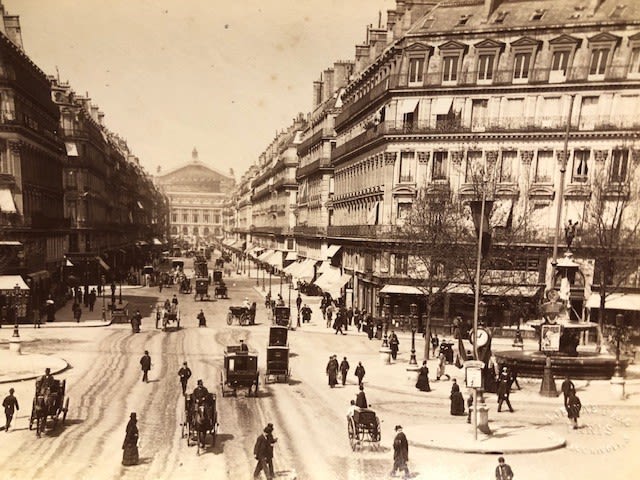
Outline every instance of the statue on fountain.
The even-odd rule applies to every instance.
[[[567,226],[565,228],[565,238],[567,245],[567,249],[570,250],[573,241],[576,235],[577,230],[578,222],[572,223],[572,222],[571,218],[570,220],[569,218]]]

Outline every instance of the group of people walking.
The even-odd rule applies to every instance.
[[[337,355],[330,355],[326,368],[326,374],[328,378],[328,383],[329,387],[334,388],[338,383],[338,372],[340,372],[342,386],[346,386],[347,377],[350,367],[347,357],[343,357],[343,360],[338,364]],[[360,361],[353,372],[358,379],[358,384],[362,386],[365,373],[365,369]]]

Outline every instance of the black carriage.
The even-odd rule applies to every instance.
[[[230,395],[237,396],[237,390],[240,388],[248,388],[247,396],[251,396],[252,389],[254,389],[254,396],[258,396],[259,375],[258,364],[258,356],[242,350],[240,345],[227,346],[224,356],[224,368],[221,374],[221,389],[223,397]]]
[[[185,395],[185,408],[183,413],[182,430],[182,438],[186,438],[188,446],[197,445],[197,453],[199,456],[201,449],[205,450],[206,446],[207,436],[211,435],[211,445],[215,446],[216,437],[218,428],[216,401],[216,394],[209,393],[203,398],[195,399],[192,394]]]
[[[186,294],[190,294],[192,291],[191,279],[185,276],[182,276],[179,285],[179,293]]]
[[[217,269],[213,271],[213,275],[212,277],[214,284],[217,284],[223,282],[222,277],[223,279],[223,272],[220,270]]]
[[[32,430],[35,422],[37,436],[40,437],[41,433],[45,431],[48,418],[52,418],[54,429],[57,425],[59,420],[61,425],[64,425],[68,411],[69,405],[69,397],[65,398],[66,380],[46,379],[39,378],[36,382],[36,389],[32,404],[32,409],[29,424],[29,430]]]
[[[234,319],[236,319],[240,326],[253,325],[255,324],[256,303],[254,301],[250,307],[240,306],[230,306],[229,311],[227,317],[227,324],[230,325],[232,324]]]
[[[381,436],[380,420],[373,409],[356,408],[352,416],[347,417],[347,427],[350,444],[353,451],[364,445],[365,441],[375,448],[379,448]]]
[[[216,298],[226,299],[230,298],[228,296],[228,292],[226,284],[224,282],[220,282],[222,283],[215,285],[214,290],[214,294]]]
[[[267,349],[267,367],[265,375],[265,383],[268,383],[280,381],[287,382],[290,376],[289,357],[288,334],[288,328],[284,326],[271,326],[269,333],[269,343]]]
[[[179,272],[185,271],[184,270],[184,261],[180,260],[173,260],[171,263],[171,267],[174,271]]]
[[[208,292],[209,286],[209,282],[208,278],[196,278],[195,283],[195,295],[194,299],[198,301],[198,296],[201,301],[210,300],[210,297]]]
[[[289,326],[290,320],[290,308],[286,306],[275,306],[273,310],[273,316],[275,325],[284,326]]]

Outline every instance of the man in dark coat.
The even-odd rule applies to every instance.
[[[193,392],[192,396],[194,400],[194,401],[199,402],[205,398],[209,393],[208,389],[203,385],[203,381],[200,379],[198,380],[197,381],[197,385]]]
[[[389,337],[389,346],[391,350],[391,356],[393,360],[396,360],[399,347],[399,341],[397,336],[394,331],[392,331]]]
[[[573,429],[578,429],[578,425],[577,420],[579,416],[581,408],[581,403],[574,390],[569,394],[565,407],[569,418],[572,422],[573,426]]]
[[[391,472],[391,476],[394,476],[397,470],[401,470],[404,471],[404,478],[406,479],[410,477],[410,475],[407,464],[408,460],[408,442],[406,436],[402,430],[402,426],[396,425],[395,429],[396,433],[393,444],[394,452],[394,459],[393,468]]]
[[[350,367],[346,357],[344,357],[339,367],[341,374],[342,385],[345,386],[346,382],[347,374]]]
[[[188,366],[186,360],[178,372],[179,377],[182,389],[183,396],[184,394],[185,396],[188,381],[192,374],[191,370]]]
[[[497,411],[500,412],[502,407],[503,402],[506,402],[510,412],[514,411],[512,407],[509,399],[510,391],[510,387],[511,387],[509,378],[507,374],[501,375],[497,390],[498,398],[498,407]]]
[[[148,373],[151,368],[151,358],[148,351],[145,350],[144,355],[141,357],[140,362],[141,368],[143,372],[142,382],[148,383]]]
[[[296,304],[298,313],[300,313],[301,310],[302,300],[300,293],[298,293],[296,300]]]
[[[363,385],[363,379],[365,375],[366,372],[361,362],[358,362],[358,365],[355,370],[355,375],[358,379],[359,386]]]
[[[311,318],[311,314],[312,312],[310,308],[306,303],[303,308],[302,306],[301,312],[302,320],[303,323],[309,323]]]
[[[94,306],[96,302],[97,296],[96,290],[95,289],[91,289],[91,291],[89,293],[89,311],[92,312],[94,311]]]
[[[499,465],[496,468],[495,474],[496,480],[512,480],[513,476],[513,471],[509,465],[505,463],[505,459],[502,456],[498,458]]]
[[[13,417],[16,410],[19,410],[19,405],[17,399],[14,395],[15,389],[10,387],[9,391],[9,395],[4,398],[2,405],[4,407],[6,420],[5,427],[5,432],[8,432]]]
[[[259,478],[260,473],[263,469],[268,480],[272,480],[274,478],[274,474],[272,466],[273,450],[273,444],[277,441],[272,435],[273,428],[270,423],[263,431],[263,432],[256,440],[254,447],[254,457],[256,458],[257,462],[254,472],[254,478]]]
[[[202,309],[201,309],[197,316],[198,322],[198,326],[201,327],[206,327],[206,318],[204,314]]]

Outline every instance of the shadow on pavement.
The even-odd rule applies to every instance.
[[[234,435],[230,434],[222,434],[218,433],[216,437],[216,442],[214,447],[211,451],[215,454],[219,454],[223,453],[225,443],[234,439]]]

